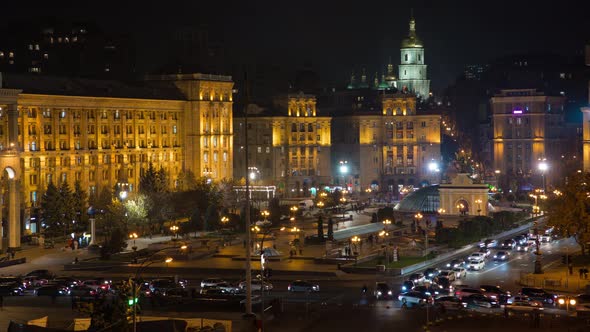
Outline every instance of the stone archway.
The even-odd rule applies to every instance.
[[[455,205],[459,214],[462,215],[467,215],[469,214],[470,204],[463,198],[462,198],[458,200],[457,201]]]

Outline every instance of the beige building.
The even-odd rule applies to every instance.
[[[315,96],[302,94],[290,94],[271,108],[259,108],[252,105],[249,109],[247,122],[248,136],[248,172],[253,185],[276,185],[279,193],[289,197],[306,197],[313,193],[313,188],[331,184],[330,152],[331,144],[331,117],[317,116],[316,101]],[[234,174],[236,179],[246,178],[245,145],[244,129],[246,125],[246,118],[234,118],[235,136]]]
[[[140,177],[151,161],[158,168],[163,167],[169,174],[170,187],[174,188],[181,170],[190,170],[197,176],[207,176],[215,179],[232,178],[232,77],[200,74],[153,76],[141,85],[133,86],[111,81],[74,80],[48,77],[9,75],[0,80],[0,166],[3,171],[3,211],[8,220],[9,247],[20,247],[21,226],[39,232],[38,225],[28,223],[31,209],[38,205],[43,191],[50,181],[56,184],[67,180],[71,186],[78,180],[89,193],[97,192],[102,187],[111,187],[120,182],[128,183],[131,190],[136,190]]]
[[[394,192],[398,190],[399,186],[411,185],[418,186],[421,182],[438,183],[440,179],[441,155],[440,147],[441,141],[441,115],[429,114],[416,114],[416,97],[411,94],[395,93],[381,96],[381,110],[377,112],[359,112],[335,116],[332,123],[333,151],[332,165],[337,173],[343,161],[350,166],[335,175],[336,182],[344,184],[352,190],[357,192],[377,189]]]
[[[554,180],[551,174],[559,174],[560,162],[567,148],[566,141],[564,117],[563,113],[565,98],[560,96],[547,96],[533,89],[514,89],[504,90],[490,99],[493,117],[493,161],[495,173],[500,175],[499,184],[504,187],[523,189],[535,187],[542,188],[544,183],[549,186]],[[545,166],[552,170],[545,170]]]

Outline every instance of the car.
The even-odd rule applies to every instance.
[[[446,267],[450,269],[458,267],[461,267],[465,265],[465,261],[460,259],[455,259],[450,262],[446,264]]]
[[[289,292],[319,292],[320,288],[318,284],[317,284],[302,280],[295,280],[289,284],[287,288]]]
[[[475,271],[483,270],[485,266],[485,262],[484,259],[473,259],[469,261],[467,268],[470,270],[477,270]]]
[[[447,310],[457,310],[462,309],[466,306],[466,302],[465,304],[458,298],[454,296],[441,296],[435,299],[435,306],[439,308],[443,308]]]
[[[493,257],[494,260],[497,261],[505,261],[509,259],[510,255],[510,253],[506,251],[498,251]]]
[[[35,295],[40,296],[64,296],[69,295],[69,289],[66,287],[61,285],[51,284],[47,284],[36,289],[35,291]]]
[[[65,285],[69,287],[72,287],[79,284],[81,282],[80,281],[74,278],[63,276],[61,277],[56,277],[49,281],[47,282],[52,283],[62,284]]]
[[[482,248],[494,248],[498,245],[498,241],[493,239],[487,239],[478,245]]]
[[[529,251],[531,247],[526,241],[522,243],[518,243],[515,247],[516,251],[521,252],[529,252]]]
[[[580,294],[575,297],[576,302],[575,307],[578,316],[586,315],[590,314],[590,294]]]
[[[104,280],[97,279],[93,279],[91,280],[87,280],[82,282],[82,285],[88,286],[89,287],[100,293],[108,292],[110,290],[111,286],[111,285],[108,281]]]
[[[544,310],[543,306],[538,304],[538,302],[530,301],[514,301],[509,304],[505,304],[505,310],[508,311],[527,312],[531,312],[537,310]]]
[[[456,278],[456,274],[454,271],[448,270],[444,270],[440,272],[439,277],[442,277],[447,278],[451,281],[454,281]]]
[[[409,280],[407,280],[403,282],[401,288],[401,292],[406,292],[410,291],[416,286],[414,282]]]
[[[557,297],[557,295],[551,294],[540,288],[528,287],[523,287],[520,292],[521,295],[525,295],[529,297],[533,300],[535,300],[545,303],[543,304],[553,305],[555,304]]]
[[[541,301],[534,300],[529,297],[525,295],[522,295],[518,294],[507,298],[506,303],[507,304],[511,304],[515,302],[530,302],[535,306],[543,307],[543,302]]]
[[[429,295],[414,291],[409,291],[411,292],[402,293],[398,296],[398,300],[402,303],[402,307],[412,306],[419,305],[423,305],[427,303],[432,297]]]
[[[201,281],[200,286],[202,288],[206,287],[217,286],[218,284],[227,283],[226,281],[220,278],[208,278]]]
[[[454,291],[454,287],[449,279],[444,277],[441,277],[437,278],[437,284],[441,289],[440,293],[443,294],[450,294],[452,295]]]
[[[440,270],[436,268],[429,268],[424,271],[424,275],[426,279],[431,280],[436,277],[440,274],[441,270]]]
[[[423,294],[433,296],[437,296],[441,294],[442,288],[442,287],[437,284],[431,284],[428,286],[423,285],[414,287],[413,291],[422,293]]]
[[[454,295],[460,299],[464,299],[463,298],[471,295],[478,294],[483,295],[484,291],[483,290],[479,288],[475,288],[467,287],[460,286],[460,287],[455,288]]]
[[[24,277],[22,281],[23,285],[27,288],[32,288],[41,286],[45,284],[49,283],[49,280],[37,277],[38,276],[26,276],[28,277]]]
[[[455,272],[456,279],[461,279],[466,277],[467,270],[465,268],[461,267],[456,267],[458,268],[453,268],[453,272]]]
[[[70,295],[76,297],[93,297],[97,295],[97,291],[94,289],[85,285],[76,285],[70,288]]]
[[[489,257],[491,254],[491,250],[488,248],[482,248],[478,251],[481,253],[483,253],[485,258]]]
[[[387,283],[383,282],[376,282],[374,293],[374,297],[375,296],[377,300],[383,299],[387,299],[392,298],[393,294],[393,293],[391,289]]]
[[[503,241],[501,247],[502,249],[511,250],[516,246],[516,241],[512,239],[508,239]]]
[[[551,235],[549,234],[542,234],[544,235],[540,235],[539,238],[540,242],[544,243],[548,243],[552,241],[553,240]]]
[[[24,287],[21,283],[17,282],[11,282],[7,283],[4,283],[0,284],[0,296],[18,296],[23,295],[24,291]]]
[[[499,305],[498,301],[491,299],[487,297],[482,294],[472,294],[468,296],[463,296],[461,299],[462,302],[467,303],[467,307],[479,307],[490,308],[494,307],[499,306]]]
[[[252,279],[251,284],[251,290],[254,291],[260,291],[262,288],[261,283],[259,279]],[[265,280],[264,285],[264,289],[265,291],[269,291],[273,289],[273,284]],[[241,281],[238,286],[239,290],[245,290],[246,288],[246,281]]]
[[[29,277],[31,276],[38,277],[38,278],[51,280],[52,279],[55,277],[49,270],[45,269],[37,269],[39,270],[34,270],[26,274],[25,277]]]
[[[420,284],[424,283],[425,279],[425,278],[424,274],[420,273],[412,273],[407,279],[414,282],[414,284]]]
[[[509,291],[503,290],[500,286],[488,285],[480,285],[480,288],[483,290],[483,294],[488,297],[492,299],[496,300],[500,303],[506,303],[507,299],[511,297],[511,293]]]
[[[479,252],[475,252],[468,256],[467,260],[469,265],[469,261],[473,260],[477,260],[484,259],[486,257],[484,253]]]
[[[170,289],[179,288],[184,288],[181,283],[177,283],[174,279],[162,278],[164,279],[158,279],[152,280],[149,284],[149,288],[152,294],[157,294],[166,295],[168,290]],[[217,286],[212,286],[215,287],[219,287]]]
[[[217,286],[206,286],[206,287],[200,289],[200,294],[205,295],[230,295],[233,294],[224,289],[216,287]]]

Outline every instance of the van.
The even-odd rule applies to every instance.
[[[303,200],[299,202],[299,209],[302,210],[310,210],[314,205],[313,200]]]

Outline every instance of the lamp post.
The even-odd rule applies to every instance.
[[[291,222],[295,222],[296,220],[296,214],[298,210],[298,207],[294,205],[290,207],[290,210],[292,215],[290,219]]]
[[[342,210],[342,219],[346,218],[345,217],[345,207],[346,201],[347,201],[345,197],[341,197],[339,200],[342,205],[343,205]]]
[[[546,183],[545,174],[546,172],[549,168],[549,166],[545,158],[541,159],[538,160],[540,161],[539,163],[538,168],[542,175],[542,179],[543,191],[545,194],[546,190]]]
[[[261,214],[264,218],[264,221],[267,221],[268,217],[270,214],[271,213],[267,210],[263,210],[262,212],[261,210]]]
[[[355,261],[356,259],[360,253],[360,251],[358,245],[361,241],[360,237],[359,237],[355,235],[351,239],[352,245],[353,243],[355,250],[356,248],[355,257]]]
[[[425,224],[424,230],[425,234],[425,249],[429,248],[428,247],[428,229]],[[419,212],[414,215],[416,216],[414,216],[417,222],[417,224],[418,226],[423,218],[423,215]]]
[[[344,160],[340,160],[342,161],[339,161],[339,171],[342,177],[342,181],[345,187],[347,188],[346,179],[346,175],[348,174],[349,170],[348,161]]]
[[[132,249],[135,253],[136,249],[137,251],[136,240],[138,238],[138,234],[135,232],[129,234],[129,238],[133,240],[133,244]]]
[[[481,206],[482,200],[480,199],[476,199],[475,202],[478,206],[478,211],[477,209],[478,215],[479,217],[481,214],[481,210],[482,212]]]
[[[388,219],[383,220],[382,222],[384,226],[384,230],[387,231],[388,231],[389,225],[391,225],[392,221]]]
[[[180,228],[176,225],[174,225],[170,227],[170,229],[173,233],[174,234],[174,238],[177,238],[177,233],[179,229]]]

